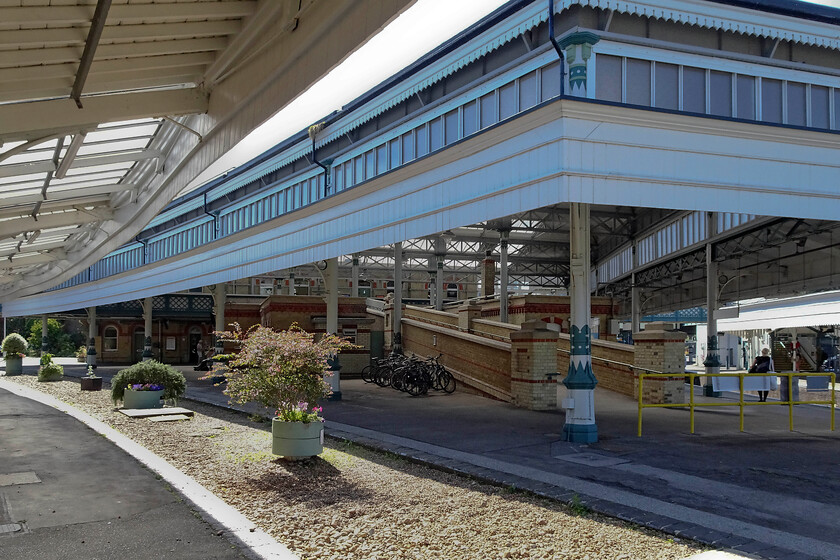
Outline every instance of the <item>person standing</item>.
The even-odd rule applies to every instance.
[[[763,348],[760,355],[756,357],[752,365],[748,371],[754,374],[765,374],[774,370],[772,359],[769,348]],[[759,395],[759,402],[766,402],[769,391],[758,391]]]
[[[197,359],[196,364],[200,364],[204,358],[204,347],[203,342],[200,338],[196,345],[195,350],[196,351]]]

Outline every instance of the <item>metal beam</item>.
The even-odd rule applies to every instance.
[[[144,22],[159,23],[170,21],[175,22],[187,19],[222,18],[242,18],[254,12],[257,1],[235,1],[177,3],[157,4],[126,4],[114,6],[110,14],[112,20],[119,21],[123,24]],[[0,21],[10,25],[85,24],[91,20],[89,6],[30,6],[28,7],[0,7]]]
[[[238,20],[212,21],[106,26],[103,31],[102,40],[132,40],[164,41],[208,37],[218,37],[236,34],[242,26]],[[84,43],[85,35],[82,28],[57,28],[42,29],[4,30],[0,37],[0,46],[23,48],[30,47],[39,47],[38,53],[41,47],[75,45],[80,46]],[[121,47],[120,45],[101,45],[97,52],[101,54],[105,47]],[[126,46],[148,48],[144,43],[132,43]],[[78,48],[68,47],[74,51],[74,60],[78,58]]]
[[[79,150],[84,142],[86,136],[86,132],[80,132],[73,136],[73,138],[55,173],[55,177],[58,179],[63,179],[73,163]],[[81,108],[80,102],[74,98],[79,106]]]
[[[61,250],[55,250],[49,252],[33,255],[26,255],[17,257],[5,258],[0,261],[0,270],[8,270],[20,267],[46,263],[66,258],[65,252]]]
[[[92,21],[89,30],[85,46],[76,74],[75,79],[70,96],[75,102],[78,108],[82,108],[81,95],[102,34],[111,4],[111,0],[98,0]]]
[[[16,236],[21,233],[38,229],[43,230],[52,228],[83,224],[108,220],[113,218],[113,211],[104,208],[93,211],[85,211],[81,210],[42,215],[36,219],[30,216],[0,221],[0,237]]]
[[[76,111],[71,99],[41,101],[19,104],[0,105],[0,120],[3,124],[0,134],[0,140],[5,141],[29,140],[44,137],[52,131],[66,131],[70,134],[82,129],[93,130],[98,124],[150,117],[203,113],[208,109],[208,98],[201,92],[193,88],[175,90],[108,95],[85,98],[85,108]],[[32,125],[39,122],[46,123],[39,129]]]
[[[97,197],[135,188],[137,185],[130,183],[118,183],[86,187],[76,187],[62,190],[62,188],[57,186],[53,186],[48,194],[47,198],[44,202],[45,205],[64,201],[71,204],[77,199],[81,201],[91,197]],[[9,207],[20,205],[31,204],[43,200],[43,197],[39,194],[29,194],[16,196],[12,193],[11,195],[2,197],[4,206]],[[2,215],[2,210],[0,210],[0,215]]]

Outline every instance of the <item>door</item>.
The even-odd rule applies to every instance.
[[[189,335],[189,363],[198,364],[200,360],[196,351],[196,346],[201,338],[201,333],[191,331]]]
[[[142,328],[136,328],[133,335],[133,352],[134,362],[142,361],[142,356],[145,346],[145,330]]]

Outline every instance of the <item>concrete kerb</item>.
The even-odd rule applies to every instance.
[[[104,423],[58,399],[12,382],[0,379],[0,387],[14,394],[54,408],[71,416],[105,437],[160,476],[195,508],[206,522],[217,531],[221,531],[231,540],[241,547],[242,553],[255,560],[300,560],[289,549],[258,528],[236,509],[230,506],[191,477],[182,472],[162,458],[144,447],[136,443]]]

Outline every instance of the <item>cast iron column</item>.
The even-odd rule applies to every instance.
[[[144,325],[144,350],[142,354],[142,360],[147,361],[153,359],[152,348],[152,321],[153,297],[146,297],[143,303]]]
[[[504,323],[508,323],[508,240],[509,232],[503,231],[499,233],[501,237],[500,246],[500,322]]]
[[[48,345],[48,316],[43,314],[42,319],[42,324],[41,357],[47,353]]]
[[[325,281],[327,294],[326,301],[327,306],[326,331],[329,334],[338,334],[338,259],[336,258],[326,259],[326,268],[323,275]],[[335,355],[330,361],[330,373],[332,374],[327,380],[332,389],[332,393],[328,400],[341,400],[340,375],[341,366],[339,360],[339,356]]]
[[[88,366],[97,369],[97,353],[95,347],[95,338],[97,333],[96,314],[96,306],[88,307],[87,311],[89,326],[88,337],[89,335],[89,345],[87,349],[86,362]]]
[[[598,441],[597,427],[595,422],[594,391],[597,382],[591,368],[591,336],[589,324],[591,312],[591,298],[589,281],[590,271],[590,240],[589,205],[580,203],[570,203],[570,242],[571,248],[570,271],[570,351],[568,376],[562,381],[568,390],[570,407],[566,407],[566,418],[563,431],[566,442],[591,443]]]

